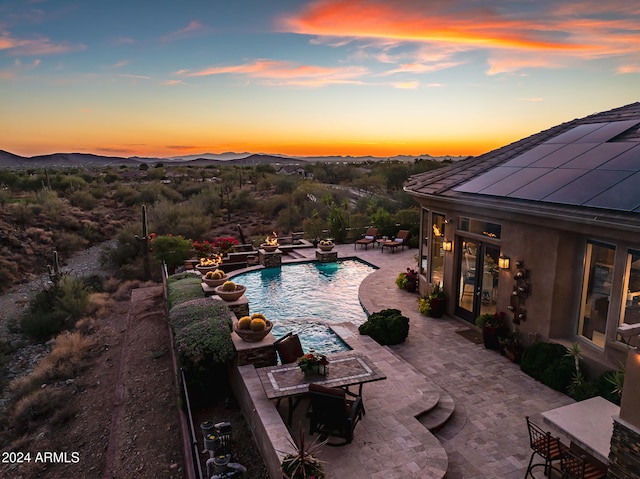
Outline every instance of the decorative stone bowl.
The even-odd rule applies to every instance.
[[[261,340],[268,335],[274,325],[270,320],[265,320],[266,326],[264,330],[260,331],[253,331],[245,329],[238,329],[236,321],[233,325],[233,330],[239,337],[245,341],[250,342],[257,342]]]
[[[273,245],[264,243],[260,245],[260,248],[264,250],[266,252],[273,252],[277,250],[279,246],[280,245]]]
[[[335,246],[334,244],[326,245],[319,244],[318,247],[321,251],[326,252],[331,251],[334,247]]]
[[[198,265],[195,266],[196,270],[197,270],[203,275],[205,275],[207,272],[214,271],[219,268],[217,267],[219,266],[202,266],[198,264]]]
[[[225,301],[231,302],[236,301],[245,293],[246,287],[242,285],[237,284],[235,291],[225,291],[222,289],[222,285],[215,287],[214,291],[219,297]]]
[[[218,279],[210,279],[203,277],[202,280],[204,283],[211,287],[216,287],[221,285],[228,280],[229,276],[225,274],[222,278]]]

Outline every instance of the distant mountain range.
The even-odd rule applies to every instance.
[[[227,152],[219,154],[210,153],[162,158],[105,156],[82,153],[58,153],[28,157],[20,156],[0,149],[0,167],[11,168],[73,167],[104,167],[112,165],[118,165],[138,166],[142,164],[150,164],[162,163],[175,165],[200,166],[232,165],[245,166],[261,164],[286,165],[322,162],[363,162],[392,160],[397,161],[413,161],[417,158],[427,159],[436,161],[445,159],[458,160],[466,157],[433,157],[429,155],[412,156],[408,155],[401,155],[390,157],[384,157],[362,156],[358,157],[348,156],[330,156],[296,157],[277,155]]]

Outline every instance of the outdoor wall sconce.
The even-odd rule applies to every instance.
[[[453,245],[452,241],[448,240],[444,240],[442,243],[442,247],[443,251],[449,252],[452,251],[452,247]]]
[[[509,269],[510,267],[510,258],[505,256],[503,256],[501,255],[498,259],[498,265],[500,269]]]

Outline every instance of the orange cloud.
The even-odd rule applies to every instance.
[[[446,2],[407,0],[401,3],[378,0],[316,0],[296,13],[281,18],[278,23],[280,30],[316,36],[313,42],[341,45],[348,41],[376,41],[385,49],[392,45],[425,45],[433,52],[446,52],[438,62],[426,63],[417,59],[397,61],[402,66],[388,73],[430,71],[451,67],[458,63],[451,58],[455,53],[474,50],[486,50],[491,58],[490,74],[525,67],[560,67],[568,60],[586,60],[624,55],[630,58],[630,64],[640,64],[640,55],[636,46],[640,43],[640,8],[636,2],[588,0],[565,2],[542,1],[529,4],[526,10],[520,2],[506,2],[501,7],[481,6],[468,0],[450,0]],[[514,52],[517,61],[506,62],[505,52]],[[386,57],[381,56],[380,61],[393,62],[393,56],[385,52]],[[492,58],[501,53],[501,58]]]
[[[396,4],[377,0],[318,0],[310,5],[299,14],[283,18],[281,24],[284,29],[303,34],[334,37],[371,38],[400,41],[421,42],[439,42],[496,48],[541,49],[582,49],[590,46],[545,38],[546,28],[533,24],[530,20],[500,15],[487,8],[481,9],[476,7],[460,8],[461,2],[450,2],[443,8],[441,2],[404,2],[401,9]]]
[[[284,84],[307,86],[317,86],[338,83],[358,83],[357,78],[369,73],[366,68],[354,66],[333,68],[310,65],[302,65],[293,62],[261,59],[253,62],[237,65],[214,67],[192,72],[181,70],[175,74],[192,77],[226,74],[237,74]]]

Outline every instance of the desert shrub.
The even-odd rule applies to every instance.
[[[10,359],[14,349],[10,343],[4,339],[0,338],[0,393],[2,392],[6,384],[6,375],[4,372],[4,368],[6,364]]]
[[[137,202],[138,193],[133,187],[125,185],[118,184],[114,193],[114,197],[117,201],[126,205],[127,206],[133,206]]]
[[[167,279],[167,299],[169,304],[169,308],[172,309],[183,302],[198,298],[202,298],[203,294],[201,283],[201,278],[196,275],[185,273],[174,275]]]
[[[74,377],[84,366],[83,360],[89,349],[93,344],[93,340],[78,331],[62,333],[55,338],[51,352],[42,359],[30,374],[17,379],[11,383],[10,388],[14,395],[18,399],[27,395],[45,384]]]
[[[87,309],[89,292],[81,279],[63,276],[60,281],[37,293],[30,302],[27,313],[22,318],[20,324],[22,331],[32,338],[39,341],[46,340],[73,325],[75,321],[81,317]]]
[[[12,425],[18,434],[23,434],[29,430],[32,423],[36,422],[35,428],[42,427],[41,420],[51,415],[64,406],[66,394],[58,389],[48,388],[34,391],[20,399],[15,405],[12,417]]]
[[[305,233],[305,237],[310,240],[317,238],[324,238],[324,230],[326,230],[328,225],[324,220],[317,215],[312,215],[312,216],[303,220],[302,227]]]
[[[64,203],[58,196],[55,191],[52,191],[47,189],[43,189],[36,193],[36,204],[42,208],[42,212],[46,215],[52,218],[58,215],[63,211],[64,207]]]
[[[98,202],[96,198],[93,194],[88,191],[84,190],[72,192],[68,197],[69,200],[72,206],[78,207],[86,211],[90,211],[94,209]]]
[[[88,245],[88,241],[78,234],[71,232],[59,231],[54,237],[55,249],[60,253],[68,255],[76,251],[85,249]]]
[[[231,210],[236,211],[240,210],[245,211],[252,211],[256,209],[257,201],[251,196],[250,192],[246,190],[242,190],[232,198],[230,202],[230,206]]]
[[[164,199],[155,203],[148,210],[148,218],[151,231],[159,235],[168,235],[166,234],[180,235],[190,238],[202,238],[210,228],[211,224],[211,218],[202,210],[198,208],[197,203],[186,202],[182,203],[174,203],[171,201]]]
[[[10,258],[5,257],[4,253],[0,255],[0,284],[5,285],[11,285],[15,282],[18,275],[18,266],[15,261],[10,261]]]
[[[532,344],[524,350],[521,361],[521,370],[542,383],[556,390],[566,393],[571,383],[575,371],[574,360],[566,355],[567,351],[566,347],[560,344],[539,342]]]
[[[126,264],[131,263],[137,258],[141,258],[142,252],[142,242],[136,239],[136,235],[141,233],[139,223],[132,222],[124,226],[116,235],[116,246],[103,248],[100,254],[99,260],[101,264],[113,266],[119,268]]]
[[[400,310],[394,309],[387,309],[374,313],[369,316],[366,322],[359,326],[359,332],[364,335],[368,335],[377,342],[382,345],[390,345],[402,343],[407,338],[409,331],[409,319],[401,314]]]
[[[180,202],[184,199],[181,194],[164,184],[157,182],[146,185],[140,189],[139,194],[137,199],[137,203],[142,204],[151,204],[164,199],[173,202]]]

